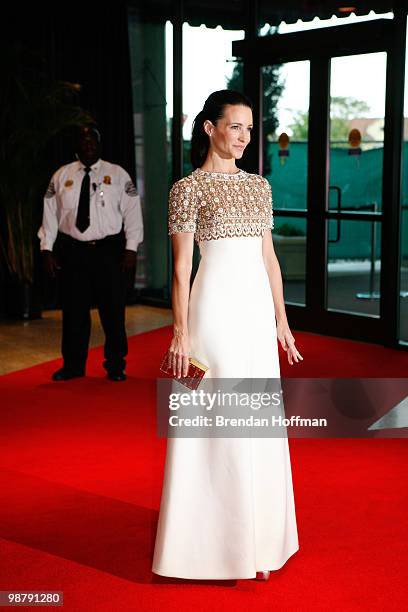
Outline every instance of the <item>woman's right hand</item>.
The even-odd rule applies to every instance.
[[[170,367],[172,368],[173,374],[179,378],[182,376],[187,377],[189,367],[190,347],[188,332],[184,332],[180,330],[175,329],[172,341],[169,350],[169,355]]]

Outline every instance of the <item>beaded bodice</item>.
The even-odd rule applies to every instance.
[[[240,170],[236,174],[208,172],[198,168],[189,175],[174,183],[170,192],[169,200],[168,223],[169,235],[180,232],[194,232],[196,242],[227,237],[244,236],[263,236],[266,229],[274,229],[272,193],[269,182],[263,177]]]

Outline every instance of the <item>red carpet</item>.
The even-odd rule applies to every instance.
[[[407,545],[408,467],[406,439],[290,439],[300,550],[266,583],[251,581],[200,582],[161,578],[150,572],[161,487],[165,441],[156,438],[154,392],[158,363],[169,343],[170,327],[131,337],[127,383],[107,382],[101,367],[102,349],[91,350],[87,378],[63,383],[50,383],[50,376],[60,362],[50,362],[1,377],[0,466],[1,495],[0,516],[0,590],[56,590],[64,592],[64,610],[75,612],[89,611],[174,610],[302,610],[403,610],[406,606],[408,577],[406,558]],[[305,362],[290,367],[281,351],[282,376],[333,376],[404,377],[408,371],[408,354],[371,345],[297,332],[294,337]]]

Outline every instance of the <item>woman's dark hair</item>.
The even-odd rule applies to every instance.
[[[190,156],[192,165],[194,169],[202,166],[207,156],[210,144],[209,138],[204,129],[203,125],[206,120],[210,120],[215,125],[218,119],[222,117],[226,105],[241,105],[246,106],[252,109],[252,104],[249,98],[242,93],[232,90],[225,89],[213,92],[207,99],[202,110],[194,119],[192,132]]]

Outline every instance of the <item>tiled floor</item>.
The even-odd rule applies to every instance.
[[[44,311],[41,319],[29,321],[0,321],[0,375],[60,357],[61,327],[61,311]],[[126,315],[126,328],[129,336],[161,327],[172,323],[172,315],[171,310],[167,309],[141,305],[127,306]],[[92,310],[92,327],[90,347],[101,345],[105,341],[97,310]]]

